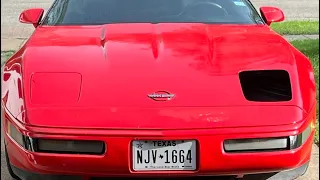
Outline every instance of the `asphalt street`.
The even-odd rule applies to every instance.
[[[47,9],[54,0],[1,0],[1,44],[6,43],[20,43],[30,35],[34,29],[32,25],[25,24],[21,24],[17,21],[20,13],[24,9],[35,7],[38,7],[42,8]],[[286,20],[303,19],[319,19],[319,0],[255,0],[251,0],[257,9],[258,8],[263,5],[266,6],[276,6],[281,8],[285,12]],[[7,169],[5,165],[5,161],[3,141],[3,137],[2,122],[1,124],[1,180],[12,180],[9,175]],[[254,179],[272,179],[276,178],[277,179],[292,180],[296,175],[288,173],[285,175],[275,176],[268,178],[266,176],[254,177]],[[319,179],[318,172],[319,174],[319,166],[315,167],[311,167],[311,173],[305,177],[300,179],[312,180],[315,179]],[[320,163],[319,162],[318,148],[313,154],[314,161],[313,166]],[[16,50],[15,48],[10,50]]]

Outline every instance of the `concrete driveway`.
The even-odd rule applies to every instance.
[[[16,50],[20,45],[32,32],[34,30],[32,25],[22,24],[18,23],[18,17],[20,13],[23,9],[34,7],[39,7],[47,9],[54,0],[1,0],[1,46],[1,51],[6,50]],[[257,8],[263,5],[276,6],[280,7],[285,13],[287,20],[300,19],[319,19],[319,0],[292,0],[288,1],[280,0],[252,0],[253,3]],[[312,161],[308,170],[305,176],[298,179],[300,180],[314,180],[319,179],[319,151],[318,147],[314,146],[312,156]],[[1,138],[1,180],[11,180],[6,168],[5,163],[3,144],[3,138]],[[269,179],[277,179],[290,180],[295,178],[294,172],[290,172],[292,173],[281,174],[277,176],[270,177]],[[1,125],[1,137],[3,132],[2,129],[2,122]],[[261,176],[260,178],[266,179],[265,176]],[[259,179],[257,176],[255,179]]]

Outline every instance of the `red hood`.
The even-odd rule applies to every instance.
[[[107,108],[110,114],[113,108],[126,107],[134,108],[189,107],[210,107],[259,105],[259,103],[249,102],[244,98],[239,80],[238,73],[244,70],[273,69],[283,69],[289,72],[293,71],[295,67],[294,59],[287,42],[281,37],[273,32],[267,26],[237,26],[194,24],[116,24],[112,25],[85,27],[42,27],[38,28],[26,45],[25,53],[23,55],[27,113],[29,121],[39,125],[68,126],[68,119],[57,123],[40,120],[50,112],[61,118],[66,111],[64,107],[89,110],[102,113],[95,118],[112,116],[104,115],[100,108]],[[151,99],[146,96],[157,91],[168,91],[176,96],[171,101],[159,102]],[[276,104],[279,105],[298,105],[294,97],[292,101]],[[79,110],[67,116],[70,118],[79,116]],[[272,125],[277,123],[275,119],[264,125]],[[91,126],[104,126],[100,123]],[[137,121],[133,127],[140,126]],[[247,126],[250,121],[241,124]],[[232,124],[240,126],[241,122]],[[290,123],[292,119],[282,123]]]
[[[264,27],[242,26],[216,26],[188,24],[127,24],[125,25],[111,25],[91,27],[43,27],[38,29],[29,43],[25,57],[25,72],[28,78],[32,73],[43,72],[71,72],[78,73],[78,76],[74,75],[73,83],[82,82],[81,88],[69,90],[75,92],[73,100],[68,100],[64,97],[61,103],[76,106],[141,106],[145,107],[164,106],[207,106],[244,105],[250,103],[243,97],[238,77],[239,71],[254,69],[290,69],[293,64],[293,57],[285,41],[279,36],[274,34]],[[157,91],[167,91],[176,95],[175,100],[162,103],[152,101],[146,96]],[[53,75],[54,77],[38,73],[34,78],[39,81],[50,78],[51,82],[56,81],[65,87],[69,81],[64,82],[59,76]],[[49,98],[48,103],[58,100],[60,95],[53,92],[52,97],[43,97],[36,93],[32,98],[32,102],[44,103],[44,98]],[[77,102],[77,95],[81,96]],[[67,79],[66,75],[61,75]]]

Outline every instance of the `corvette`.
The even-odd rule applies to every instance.
[[[21,13],[19,20],[23,23],[33,24],[35,30],[31,36],[4,65],[1,81],[2,89],[2,117],[7,165],[10,174],[13,178],[26,180],[45,179],[88,179],[98,177],[150,178],[216,176],[229,176],[239,178],[252,174],[283,172],[300,169],[300,176],[307,170],[310,159],[316,120],[316,88],[312,65],[308,58],[270,28],[270,24],[285,20],[283,12],[277,7],[260,7],[259,14],[249,0],[55,0],[44,16],[44,10],[40,8],[27,9]]]

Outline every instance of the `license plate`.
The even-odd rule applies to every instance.
[[[133,169],[137,171],[165,170],[196,170],[196,140],[178,140],[164,141],[160,141],[154,140],[156,141],[133,141],[132,145],[133,161]]]

